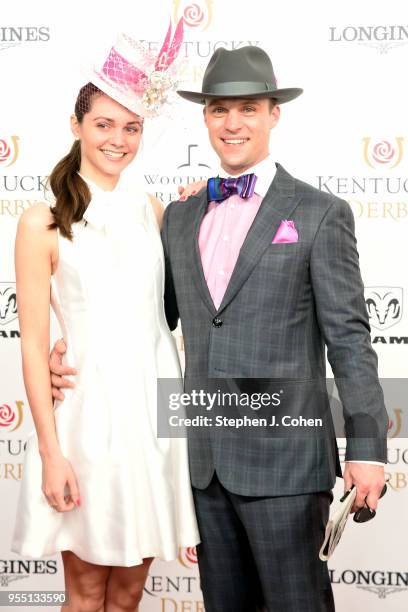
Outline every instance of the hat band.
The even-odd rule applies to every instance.
[[[262,93],[265,93],[276,90],[276,86],[271,83],[267,82],[237,81],[239,82],[230,82],[216,83],[211,85],[211,91],[202,91],[203,95],[207,94],[212,95],[241,95],[250,95]]]

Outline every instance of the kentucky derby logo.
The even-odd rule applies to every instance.
[[[23,418],[23,409],[24,403],[21,401],[15,401],[15,408],[10,405],[5,403],[0,406],[0,432],[3,432],[7,430],[7,434],[16,431],[20,426],[22,422]]]
[[[12,136],[8,139],[0,138],[0,167],[8,167],[12,165],[16,162],[19,153],[18,140],[18,136]]]
[[[5,325],[17,318],[17,302],[15,284],[14,282],[0,282],[0,325]]]
[[[399,434],[401,430],[402,422],[402,409],[394,409],[394,418],[389,417],[388,432],[388,438],[396,438]]]
[[[380,168],[391,169],[396,167],[401,161],[403,154],[403,149],[404,137],[396,137],[393,142],[387,140],[383,140],[372,142],[371,137],[365,137],[363,140],[363,151],[365,162],[372,168]]]
[[[377,329],[382,330],[388,329],[396,324],[401,320],[403,303],[403,289],[399,287],[367,287],[365,291],[365,298],[371,326]]]
[[[180,548],[178,559],[181,564],[187,569],[191,569],[196,566],[198,562],[197,555],[196,547],[190,547],[186,548]]]
[[[202,31],[208,28],[212,19],[212,8],[213,0],[199,0],[193,3],[183,0],[174,0],[174,19],[176,24],[181,17],[183,17],[185,25],[192,28],[196,28]]]

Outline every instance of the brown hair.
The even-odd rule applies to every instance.
[[[72,240],[72,224],[81,220],[91,198],[88,186],[78,174],[81,162],[81,149],[80,140],[75,140],[68,154],[59,161],[52,171],[48,181],[56,200],[55,204],[51,209],[54,220],[49,226],[49,230],[58,228],[63,236]],[[79,91],[75,106],[75,115],[78,122],[82,123],[84,115],[90,111],[92,103],[96,95],[100,96],[104,93],[90,82]]]

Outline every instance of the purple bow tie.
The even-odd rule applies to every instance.
[[[247,199],[253,196],[257,177],[254,173],[234,177],[225,178],[215,177],[208,179],[207,186],[208,201],[222,201],[235,194],[239,195],[242,198]]]

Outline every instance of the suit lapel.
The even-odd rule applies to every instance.
[[[212,300],[204,274],[202,264],[198,241],[200,226],[207,209],[207,191],[205,188],[197,197],[199,201],[198,205],[192,206],[193,214],[193,231],[190,237],[191,243],[191,251],[193,255],[192,260],[192,276],[201,297],[212,315],[215,315],[216,309]],[[187,227],[191,227],[191,225],[187,223]]]
[[[234,298],[251,273],[271,241],[283,219],[289,219],[300,198],[295,196],[295,188],[294,179],[278,164],[276,174],[263,200],[259,210],[241,248],[239,256],[229,283],[218,312],[222,311]]]

